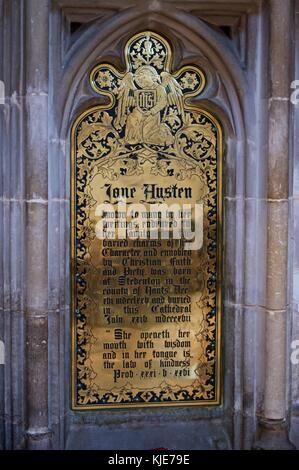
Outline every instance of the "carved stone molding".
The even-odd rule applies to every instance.
[[[105,425],[112,435],[120,421],[130,428],[132,422],[144,424],[144,439],[152,425],[158,424],[162,418],[173,425],[179,419],[184,427],[190,420],[198,425],[198,446],[205,448],[225,448],[246,446],[247,433],[252,438],[252,423],[243,433],[241,415],[243,406],[242,399],[242,384],[243,364],[234,366],[234,358],[243,354],[244,343],[238,344],[238,336],[244,328],[244,320],[241,313],[243,301],[242,270],[242,261],[244,249],[244,239],[236,235],[235,220],[239,213],[239,232],[245,221],[241,211],[240,198],[244,188],[243,174],[246,156],[246,134],[250,135],[253,131],[244,129],[243,113],[252,115],[251,103],[245,96],[250,95],[240,59],[231,46],[231,41],[221,32],[191,13],[185,8],[180,11],[177,7],[173,12],[168,11],[165,2],[152,3],[152,12],[142,2],[138,2],[136,7],[114,15],[105,21],[95,19],[77,31],[75,41],[61,60],[61,71],[57,67],[52,82],[62,84],[51,106],[55,114],[55,133],[53,137],[53,149],[59,149],[58,156],[62,174],[68,172],[69,126],[72,121],[83,109],[98,102],[96,97],[90,90],[85,80],[86,74],[99,60],[119,64],[119,69],[124,70],[123,59],[120,53],[123,45],[131,32],[148,28],[163,33],[173,41],[176,46],[177,67],[191,61],[207,70],[209,86],[200,103],[218,115],[224,124],[227,143],[227,170],[229,175],[226,185],[226,237],[230,242],[227,247],[228,253],[226,260],[227,283],[225,300],[227,315],[225,333],[230,339],[226,346],[225,361],[227,368],[224,385],[225,391],[224,404],[217,409],[205,410],[171,410],[165,415],[162,410],[132,410],[128,413],[119,413],[111,415],[104,411],[99,415],[87,415],[83,417],[77,413],[69,414],[66,419],[68,432],[67,447],[73,448],[80,444],[76,441],[76,430],[79,426],[86,436],[90,436],[92,424]],[[215,437],[215,442],[209,444],[202,439],[204,421],[208,416],[211,420],[211,432]],[[235,434],[240,439],[233,442],[229,437],[231,424],[235,429]],[[53,252],[50,264],[63,263]],[[252,336],[252,322],[248,316],[248,335]],[[252,403],[247,403],[246,408],[253,415]],[[58,37],[63,24],[56,23]],[[90,445],[99,435],[95,430]],[[55,64],[58,56],[53,55],[50,61]],[[176,446],[175,442],[167,444],[162,441],[165,446]],[[233,395],[233,380],[235,380],[235,399]],[[256,29],[256,24],[251,24],[252,32]],[[157,445],[144,442],[139,445]],[[57,196],[62,193],[62,188],[58,189]],[[247,387],[252,389],[252,381]],[[221,426],[216,424],[221,419]],[[107,440],[104,445],[110,445]]]

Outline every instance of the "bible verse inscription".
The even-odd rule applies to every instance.
[[[128,41],[125,50],[126,71],[121,72],[109,64],[99,64],[91,72],[90,83],[96,93],[109,96],[110,104],[92,107],[79,116],[72,128],[72,399],[73,409],[91,409],[115,407],[218,404],[220,400],[221,229],[221,194],[222,132],[217,120],[207,111],[190,104],[190,100],[205,89],[205,75],[198,67],[185,65],[177,71],[172,71],[172,51],[168,42],[158,34],[148,31],[136,35]]]

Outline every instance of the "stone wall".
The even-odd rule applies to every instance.
[[[290,157],[290,228],[289,239],[290,243],[289,254],[289,271],[288,275],[289,287],[289,314],[292,318],[291,329],[291,350],[293,354],[296,348],[298,351],[299,331],[299,155],[298,151],[299,145],[299,97],[297,92],[297,104],[293,105],[292,114],[293,120],[291,126],[293,133],[291,137],[293,154],[293,159]],[[291,368],[292,385],[290,393],[290,399],[292,404],[291,413],[291,436],[295,444],[299,447],[299,364],[294,364]],[[294,63],[292,69],[292,80],[298,80],[299,75],[299,1],[296,0],[295,32]],[[295,356],[295,362],[298,362],[298,353]]]

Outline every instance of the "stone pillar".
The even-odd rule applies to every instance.
[[[49,74],[48,65],[48,27],[49,19],[48,0],[26,0],[25,4],[26,24],[25,38],[26,44],[26,140],[25,161],[26,179],[26,271],[25,275],[26,291],[26,440],[27,449],[48,449],[50,445],[50,433],[48,427],[48,245],[47,241],[48,213],[48,78]]]
[[[292,33],[291,29],[293,12],[291,0],[270,0],[269,78],[270,82],[269,113],[268,157],[267,217],[267,274],[266,283],[267,287],[265,311],[266,322],[265,339],[265,358],[264,401],[262,407],[262,416],[259,422],[259,439],[254,447],[268,449],[287,449],[292,447],[288,440],[286,404],[287,400],[287,347],[286,343],[287,333],[287,322],[288,234],[289,182],[289,102],[291,75],[291,61]]]

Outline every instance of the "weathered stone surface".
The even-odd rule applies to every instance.
[[[292,216],[294,224],[293,229],[294,230],[293,235],[292,245],[293,263],[293,286],[292,299],[295,304],[299,302],[299,246],[298,242],[299,238],[299,199],[294,199],[293,203],[293,207]]]
[[[46,311],[48,306],[48,295],[47,246],[48,204],[45,202],[28,202],[26,205],[27,242],[26,247],[26,293],[26,306],[27,310]]]
[[[290,43],[290,24],[293,4],[287,0],[281,9],[281,4],[276,0],[271,0],[270,5],[269,77],[271,84],[270,89],[268,137],[267,211],[267,256],[265,330],[265,363],[264,394],[259,421],[257,441],[253,447],[268,449],[270,441],[275,442],[281,448],[291,448],[288,438],[287,428],[281,429],[287,415],[287,392],[288,376],[286,340],[287,334],[287,267],[288,261],[289,171],[289,120],[288,85],[290,77],[290,56],[284,52]],[[271,421],[271,428],[266,424]]]
[[[26,388],[28,412],[27,417],[28,426],[27,433],[38,433],[40,428],[43,428],[46,421],[48,412],[47,407],[47,377],[44,373],[45,362],[47,362],[48,338],[48,326],[47,313],[32,311],[26,313],[26,322],[27,326],[26,341],[27,372]],[[37,395],[38,390],[39,394]]]
[[[273,45],[270,49],[269,59],[271,87],[270,96],[274,98],[282,98],[289,99],[290,89],[289,90],[290,81],[287,79],[290,74],[290,62],[291,56],[290,52],[291,46],[291,35],[292,29],[290,23],[294,13],[292,10],[292,0],[285,0],[282,2],[279,0],[271,0],[270,5],[270,44]]]
[[[110,426],[104,430],[98,427],[90,425],[87,426],[82,441],[82,434],[80,437],[80,427],[74,426],[70,430],[66,447],[71,450],[82,448],[89,450],[104,449],[116,449],[148,450],[160,448],[172,449],[173,450],[194,449],[211,450],[209,449],[226,450],[230,449],[230,441],[219,422],[214,425],[211,422],[203,420],[201,422],[189,420],[176,425],[176,432],[174,432],[174,427],[173,423],[169,424],[132,424],[129,434],[127,431],[127,426],[120,425],[114,426]]]
[[[267,260],[267,301],[266,308],[273,310],[282,310],[286,308],[287,302],[287,267],[288,245],[288,201],[270,201],[268,205],[268,215],[267,219],[268,223]]]
[[[268,199],[287,199],[289,192],[289,178],[288,180],[289,166],[288,152],[289,144],[289,105],[288,101],[274,100],[270,99],[269,110],[269,136],[268,171],[268,181],[267,185],[268,189]]]
[[[271,340],[266,341],[265,349],[266,360],[265,377],[265,392],[264,413],[268,420],[285,420],[285,402],[286,360],[286,311],[266,311],[265,338],[271,338]]]
[[[28,95],[26,101],[26,120],[27,124],[26,149],[27,153],[26,168],[26,198],[29,200],[41,199],[42,200],[47,200],[48,194],[48,130],[47,125],[48,99],[48,95]]]
[[[49,77],[48,61],[49,49],[48,27],[49,19],[49,0],[26,0],[25,4],[26,38],[26,57],[30,57],[30,61],[26,69],[26,89],[27,95],[38,95],[47,94],[48,89]]]
[[[267,245],[266,234],[259,230],[263,227],[267,217],[267,206],[264,200],[253,198],[245,199],[244,207],[244,211],[246,223],[245,234],[244,236],[246,249],[245,253],[244,270],[244,280],[246,288],[244,294],[244,302],[245,306],[265,305],[266,273]]]
[[[298,150],[299,140],[299,105],[292,106],[292,110],[294,114],[294,141],[292,146],[293,156],[293,163],[290,168],[294,169],[290,179],[290,187],[293,188],[292,195],[292,210],[290,214],[290,240],[289,263],[289,277],[290,281],[289,290],[289,296],[290,302],[289,311],[289,315],[292,319],[292,332],[290,344],[288,351],[290,355],[295,352],[294,347],[297,349],[299,338],[299,244],[298,242],[299,238],[299,154]],[[296,354],[296,361],[291,364],[291,375],[292,379],[291,406],[291,426],[290,433],[292,441],[299,449],[299,364],[297,363],[298,355]],[[295,19],[295,45],[294,49],[295,63],[295,71],[294,78],[298,79],[299,73],[299,1],[296,0],[295,5],[296,12]]]

